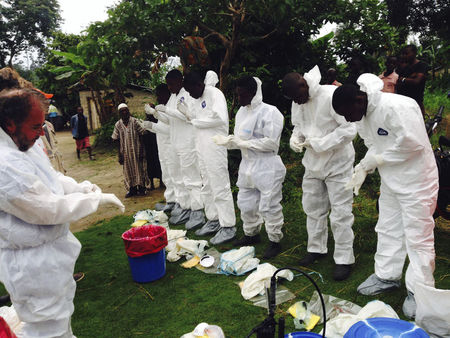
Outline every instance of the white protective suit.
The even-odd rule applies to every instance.
[[[74,310],[73,300],[76,286],[73,276],[74,266],[82,245],[69,230],[69,224],[96,211],[102,199],[102,194],[98,192],[84,193],[90,184],[86,181],[79,184],[73,179],[55,171],[39,146],[35,144],[26,152],[19,151],[12,139],[0,127],[0,280],[5,286],[21,321],[25,322],[23,329],[23,337],[73,337],[69,321]]]
[[[216,135],[228,136],[229,120],[226,99],[222,92],[218,89],[209,85],[205,85],[204,91],[201,97],[197,99],[193,99],[191,107],[192,118],[191,122],[194,127],[199,164],[201,174],[203,183],[202,192],[203,201],[205,208],[205,213],[208,220],[219,220],[221,227],[234,227],[236,222],[235,215],[234,206],[230,183],[228,168],[227,149],[214,143],[212,137]]]
[[[195,148],[194,129],[191,123],[187,120],[186,116],[177,109],[178,102],[184,102],[190,107],[192,98],[184,88],[181,88],[180,93],[171,95],[166,105],[166,114],[170,117],[169,121],[170,127],[170,140],[178,158],[178,173],[172,177],[179,193],[177,197],[177,201],[183,209],[199,210],[203,208],[203,204],[201,194],[202,182],[198,165],[198,156]]]
[[[438,187],[438,172],[433,152],[425,128],[421,110],[414,100],[406,96],[381,92],[383,81],[373,74],[363,74],[356,80],[361,90],[367,93],[368,99],[367,113],[357,124],[358,132],[368,148],[365,159],[375,155],[379,163],[377,167],[381,178],[379,206],[379,217],[375,230],[378,236],[377,251],[375,255],[375,275],[384,280],[397,280],[401,279],[404,262],[407,253],[410,261],[405,278],[407,289],[414,293],[414,284],[418,282],[434,287],[433,273],[435,265],[434,236],[433,232],[434,226],[433,213],[436,206]]]
[[[311,146],[307,148],[302,161],[305,169],[302,185],[302,204],[307,217],[308,246],[307,251],[313,253],[327,253],[328,224],[328,216],[330,212],[330,223],[335,243],[334,254],[333,256],[336,264],[353,264],[355,260],[353,252],[353,243],[354,235],[352,229],[354,218],[352,211],[352,204],[353,200],[352,191],[344,189],[347,182],[351,179],[355,153],[352,142],[356,134],[355,126],[336,113],[332,106],[332,95],[337,86],[319,85],[321,77],[319,69],[316,65],[310,72],[304,74],[304,78],[309,86],[309,100],[304,104],[300,105],[292,101],[292,123],[294,127],[292,138],[296,138],[300,142],[308,141]]]
[[[284,117],[276,107],[263,102],[261,83],[260,79],[256,78],[257,86],[257,91],[250,105],[240,108],[237,113],[235,123],[234,136],[243,141],[241,146],[233,146],[229,148],[241,148],[242,159],[239,168],[237,185],[239,189],[237,203],[240,210],[245,235],[254,236],[258,234],[264,221],[269,240],[278,243],[283,237],[282,228],[284,221],[281,203],[282,197],[282,185],[286,173],[286,169],[278,153],[279,145],[284,121]]]
[[[176,156],[170,140],[170,126],[160,118],[157,123],[145,121],[141,125],[147,130],[156,134],[157,145],[158,149],[158,154],[160,162],[162,180],[166,188],[165,189],[164,196],[167,203],[176,203],[176,190],[174,182],[172,178],[172,172],[177,169],[172,168],[179,165],[176,162],[177,157]],[[168,118],[162,118],[166,121],[169,122]],[[159,113],[159,116],[163,115],[165,113]]]

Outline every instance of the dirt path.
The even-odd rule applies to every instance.
[[[147,196],[135,197],[124,199],[126,193],[123,182],[122,166],[118,165],[116,153],[103,152],[94,150],[96,161],[89,161],[87,152],[82,152],[80,162],[76,156],[75,143],[69,131],[57,132],[58,148],[62,155],[64,166],[67,171],[66,175],[72,177],[79,182],[84,180],[88,180],[96,184],[101,188],[103,192],[114,193],[124,204],[126,208],[125,214],[132,215],[137,211],[148,208],[153,208],[154,204],[164,199],[163,193],[164,189],[157,189],[148,193]],[[121,213],[116,208],[108,206],[101,206],[97,212],[78,221],[71,224],[71,230],[75,232],[83,230],[99,221],[113,217]],[[91,144],[95,140],[91,136]],[[160,184],[155,182],[157,187]]]

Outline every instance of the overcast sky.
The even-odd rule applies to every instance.
[[[79,34],[83,30],[88,27],[90,23],[97,21],[104,21],[107,17],[107,8],[119,2],[116,0],[58,0],[61,10],[61,15],[64,21],[61,26],[62,31],[65,33]]]

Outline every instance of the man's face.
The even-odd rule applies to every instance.
[[[119,114],[121,118],[124,123],[128,123],[130,117],[130,113],[128,108],[123,108],[119,110]]]
[[[32,102],[31,106],[31,110],[28,116],[22,124],[18,126],[12,122],[10,126],[10,131],[9,133],[12,139],[19,149],[21,151],[26,151],[33,146],[37,139],[42,135],[44,135],[43,126],[45,119],[44,119],[46,111],[41,103],[35,99],[31,97]]]
[[[201,83],[196,83],[198,84],[190,85],[186,85],[184,86],[185,88],[194,99],[198,99],[199,98],[203,95],[205,85]]]
[[[242,106],[246,106],[250,104],[255,94],[250,93],[247,88],[242,87],[238,87],[236,88],[236,92],[238,99],[239,105]]]
[[[173,94],[178,94],[181,89],[183,85],[183,83],[181,79],[166,79],[166,83],[170,92]]]
[[[77,109],[77,113],[78,115],[82,115],[83,113],[83,108],[82,107],[78,107]]]
[[[411,64],[413,63],[416,57],[416,55],[412,49],[411,48],[407,48],[403,50],[401,54],[402,58],[408,63]]]
[[[388,72],[392,72],[396,67],[397,63],[397,59],[393,57],[391,57],[386,60],[386,69]]]
[[[168,101],[170,97],[170,94],[168,92],[164,91],[165,92],[158,92],[156,93],[157,97],[157,101],[159,104],[163,104],[165,105]]]
[[[355,100],[343,106],[336,110],[339,115],[344,116],[347,122],[356,122],[361,120],[366,113],[367,109],[367,96],[357,96]]]
[[[294,83],[293,83],[291,87],[286,89],[286,96],[287,98],[292,100],[296,103],[299,104],[303,104],[307,102],[309,98],[309,87],[306,81],[303,77],[301,77]]]

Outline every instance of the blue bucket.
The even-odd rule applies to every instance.
[[[165,253],[165,249],[161,249],[161,250],[155,253],[145,255],[138,257],[128,257],[130,267],[133,280],[139,283],[145,283],[157,280],[161,278],[165,275],[166,270]]]
[[[316,333],[304,331],[298,331],[300,332],[295,332],[289,333],[284,335],[284,338],[293,338],[300,337],[309,338],[313,338],[322,337],[322,335]]]
[[[406,338],[429,338],[429,335],[425,331],[414,324],[403,320],[391,318],[376,317],[360,321],[351,326],[344,336],[344,338],[374,338],[387,336],[395,338],[401,337]]]

